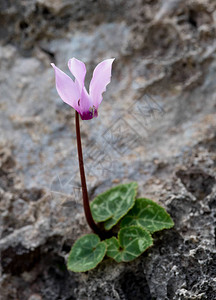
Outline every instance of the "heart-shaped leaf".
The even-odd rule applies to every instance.
[[[105,229],[108,230],[112,228],[122,217],[126,215],[128,211],[132,208],[135,202],[135,198],[137,190],[137,182],[131,182],[133,183],[119,185],[99,195],[92,201],[91,205],[91,209],[93,217],[96,222],[105,222],[104,225]]]
[[[83,236],[76,241],[73,246],[69,254],[67,265],[68,269],[75,272],[84,272],[94,268],[102,261],[105,255],[106,251],[106,245],[105,241],[101,242],[99,237],[95,234],[88,234],[84,236]]]
[[[120,224],[121,228],[122,228],[126,226],[136,225],[148,230],[151,233],[162,230],[163,229],[168,229],[174,226],[174,224],[169,214],[161,206],[149,199],[143,198],[138,198],[140,199],[136,199],[135,205],[123,219]]]
[[[117,240],[115,237],[105,240],[105,241],[107,245],[107,256],[111,257],[112,258],[118,262],[125,262],[130,261],[134,259],[140,255],[151,246],[153,245],[153,241],[151,236],[149,232],[146,230],[140,227],[136,226],[132,226],[123,228],[119,231],[118,238]]]

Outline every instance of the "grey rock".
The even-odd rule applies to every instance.
[[[216,87],[215,82],[216,74],[215,41],[216,23],[215,1],[151,1],[145,0],[123,1],[119,0],[92,1],[45,1],[41,0],[21,1],[0,1],[0,167],[0,248],[1,256],[0,299],[5,300],[60,300],[145,299],[169,300],[203,299],[212,300],[216,298],[216,252],[215,248],[216,196]],[[63,103],[56,93],[53,70],[50,66],[51,61],[69,74],[66,61],[73,56],[83,60],[87,66],[86,86],[88,86],[94,66],[104,58],[115,57],[112,80],[104,96],[97,119],[81,123],[84,156],[89,194],[91,199],[108,188],[122,182],[137,181],[139,185],[138,195],[153,199],[167,209],[176,224],[174,228],[154,235],[154,246],[133,262],[118,264],[107,258],[95,269],[83,274],[70,273],[66,267],[66,260],[71,247],[78,237],[90,231],[84,218],[77,158],[73,109]]]

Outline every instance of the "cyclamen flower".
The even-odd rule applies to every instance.
[[[85,64],[75,58],[73,58],[68,61],[68,65],[69,69],[75,78],[75,82],[67,75],[58,68],[53,63],[51,64],[55,71],[56,88],[59,95],[63,101],[75,109],[80,115],[83,120],[88,120],[98,116],[98,108],[102,100],[102,95],[105,91],[107,86],[110,82],[111,78],[111,74],[112,64],[115,59],[109,59],[105,60],[98,64],[94,70],[92,78],[90,84],[88,93],[84,85],[86,70]]]

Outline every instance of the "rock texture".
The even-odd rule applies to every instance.
[[[159,1],[137,0],[131,1],[112,0],[96,1],[42,0],[16,1],[0,0],[0,182],[0,245],[1,257],[0,300],[63,300],[112,299],[116,300],[145,299],[169,300],[203,299],[212,300],[216,298],[216,133],[216,38],[216,3],[211,0],[175,0]],[[105,95],[97,119],[82,123],[82,132],[89,192],[91,198],[119,182],[138,181],[140,195],[154,199],[168,210],[175,223],[175,228],[154,235],[155,245],[133,263],[117,264],[108,258],[95,269],[84,274],[77,274],[67,271],[65,261],[72,244],[81,235],[89,232],[83,214],[76,149],[74,121],[74,111],[60,100],[55,89],[53,71],[49,64],[53,62],[67,72],[67,60],[74,56],[86,62],[88,73],[85,83],[89,83],[94,66],[103,59],[115,57],[112,81]]]

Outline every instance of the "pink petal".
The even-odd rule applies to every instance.
[[[80,106],[79,108],[81,112],[88,112],[91,106],[92,108],[93,106],[92,99],[90,97],[87,91],[86,90],[85,86],[82,90],[81,96],[79,104]]]
[[[51,64],[55,71],[56,88],[59,95],[63,101],[71,106],[76,110],[78,110],[78,101],[80,98],[80,94],[79,90],[76,86],[72,79],[58,68],[53,63]]]
[[[102,100],[102,93],[106,91],[106,87],[110,82],[111,78],[111,74],[112,64],[114,60],[115,59],[107,59],[98,64],[94,70],[92,80],[91,79],[89,90],[90,96],[93,100],[93,104],[97,109]]]
[[[71,72],[75,78],[75,83],[78,83],[80,91],[81,93],[83,86],[84,88],[84,83],[86,72],[86,68],[84,63],[80,61],[75,58],[73,58],[68,61],[68,66]]]
[[[93,107],[92,100],[88,93],[87,92],[85,86],[82,91],[80,103],[80,113],[82,120],[87,120],[91,119],[95,117],[97,117],[97,109]]]

